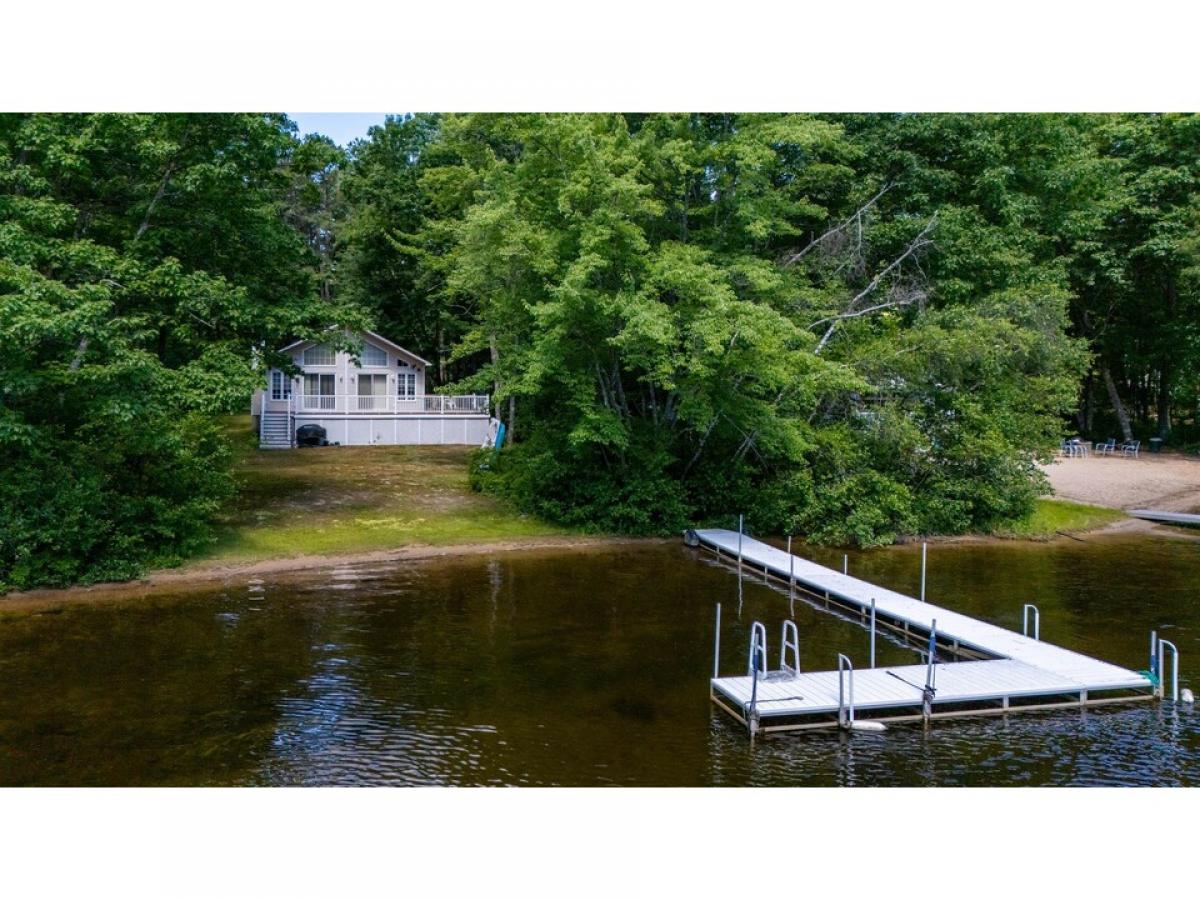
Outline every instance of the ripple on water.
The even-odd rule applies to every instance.
[[[0,640],[0,784],[591,785],[1194,785],[1200,783],[1200,720],[1193,709],[1155,703],[1058,713],[1033,713],[892,727],[884,734],[815,733],[769,736],[754,742],[707,701],[714,604],[722,601],[722,669],[743,667],[746,629],[757,618],[776,636],[788,599],[748,579],[739,594],[735,577],[678,546],[658,545],[643,548],[339,568],[277,583],[260,578],[221,588],[7,620]],[[1200,630],[1192,594],[1200,573],[1200,545],[939,548],[930,554],[930,593],[944,603],[1007,627],[1020,627],[1021,604],[1034,596],[1042,610],[1042,635],[1125,666],[1144,667],[1148,630],[1168,622],[1186,667],[1200,660]],[[799,603],[795,612],[805,667],[832,668],[839,651],[861,660],[868,644],[861,627]],[[852,555],[851,567],[877,583],[911,592],[916,583],[915,553],[903,548]],[[888,644],[888,665],[910,652]]]

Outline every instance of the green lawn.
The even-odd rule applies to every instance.
[[[1028,518],[999,532],[1000,536],[1033,539],[1046,539],[1060,533],[1072,533],[1090,531],[1121,520],[1125,514],[1119,510],[1062,500],[1040,499],[1035,501],[1035,508]]]
[[[412,545],[439,545],[565,535],[574,533],[516,512],[501,501],[470,491],[467,474],[468,446],[405,446],[339,447],[262,451],[254,446],[249,417],[237,417],[223,423],[237,450],[235,469],[239,492],[219,523],[217,543],[205,559],[240,561],[313,554],[332,554],[397,548]]]
[[[217,543],[204,558],[209,561],[247,561],[303,555],[321,555],[391,549],[417,545],[445,545],[576,534],[519,513],[500,500],[470,491],[466,469],[471,448],[450,446],[339,447],[267,451],[257,450],[248,417],[235,417],[221,423],[237,449],[235,472],[240,491],[219,522]],[[1122,511],[1059,500],[1039,499],[1029,518],[997,533],[1004,538],[1041,539],[1099,528],[1123,518]]]

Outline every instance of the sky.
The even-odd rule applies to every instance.
[[[312,133],[324,134],[342,147],[347,147],[353,140],[364,137],[371,126],[383,123],[387,113],[293,113],[286,114],[298,124],[300,136]]]

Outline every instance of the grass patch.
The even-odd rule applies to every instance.
[[[249,417],[237,417],[220,423],[236,450],[235,471],[239,493],[218,524],[217,541],[205,559],[246,561],[313,554],[322,555],[398,548],[413,545],[443,545],[575,534],[514,511],[502,500],[473,492],[468,485],[468,446],[401,446],[339,447],[263,451],[256,448]]]
[[[1103,527],[1124,518],[1124,513],[1119,510],[1062,500],[1038,499],[1031,514],[1026,518],[998,532],[1001,536],[1029,539],[1048,539],[1059,533],[1072,533],[1088,531]]]

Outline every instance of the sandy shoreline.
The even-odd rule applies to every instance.
[[[0,613],[53,608],[66,603],[135,598],[172,589],[184,590],[228,581],[267,577],[273,578],[302,577],[311,572],[349,566],[425,561],[461,557],[570,549],[581,550],[660,542],[668,539],[571,536],[505,540],[470,544],[422,545],[353,553],[288,557],[249,561],[205,561],[186,564],[180,568],[156,570],[137,580],[64,588],[23,591],[0,596]],[[1043,467],[1051,483],[1054,498],[1117,509],[1144,507],[1175,511],[1200,511],[1200,461],[1172,453],[1129,459],[1117,456],[1059,459]],[[1178,531],[1137,519],[1128,518],[1098,530],[1092,534],[1123,534],[1151,532],[1181,536]],[[941,543],[974,543],[1009,539],[982,535],[963,535],[929,539]]]
[[[100,583],[94,585],[30,590],[0,596],[0,613],[50,608],[64,604],[112,599],[130,599],[174,589],[184,590],[229,581],[268,577],[275,578],[302,577],[312,572],[354,566],[400,562],[420,562],[451,558],[499,554],[524,553],[562,549],[583,550],[662,542],[668,539],[650,538],[566,536],[524,539],[438,546],[422,545],[366,552],[276,558],[244,562],[228,561],[191,563],[179,568],[154,570],[138,580]]]
[[[1150,508],[1179,512],[1200,510],[1200,459],[1165,453],[1128,458],[1113,455],[1058,459],[1043,468],[1053,486],[1055,498],[1117,509]]]

